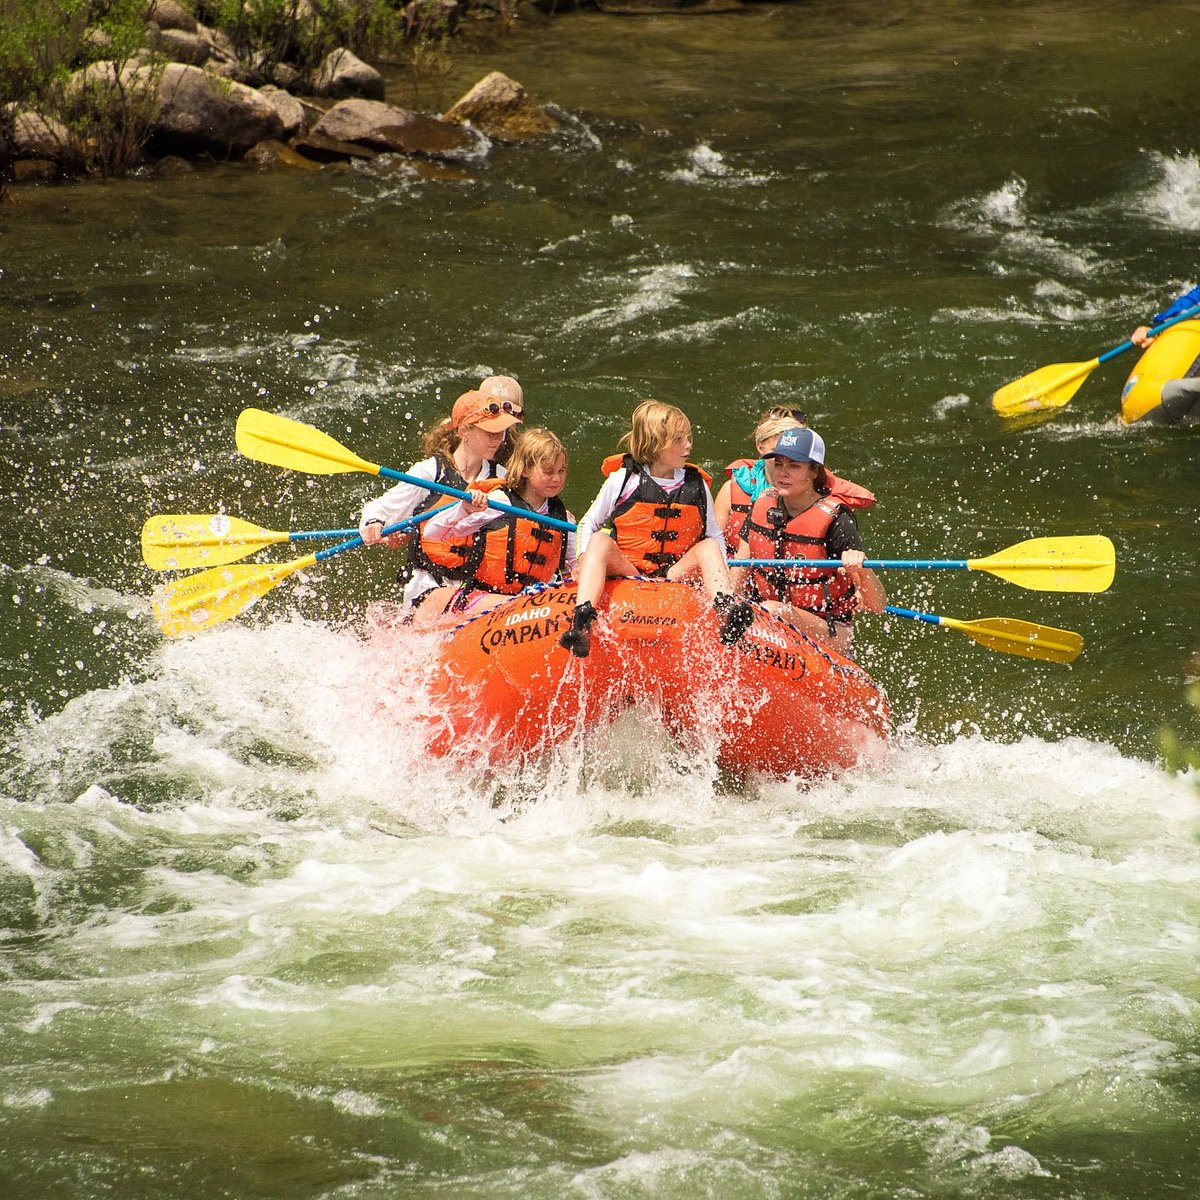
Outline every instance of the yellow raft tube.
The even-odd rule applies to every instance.
[[[1133,424],[1160,404],[1162,387],[1168,380],[1184,378],[1200,356],[1200,320],[1186,320],[1166,330],[1155,338],[1139,359],[1124,385],[1121,395],[1121,418],[1125,424]]]

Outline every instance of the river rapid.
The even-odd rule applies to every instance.
[[[561,117],[564,134],[433,178],[387,162],[268,176],[236,165],[88,186],[24,189],[0,220],[0,683],[0,1192],[7,1197],[707,1197],[1108,1198],[1195,1194],[1200,1110],[1196,780],[1157,761],[1161,731],[1195,732],[1184,691],[1197,678],[1198,432],[1121,426],[1115,416],[1132,354],[1099,369],[1051,419],[1002,423],[988,403],[994,389],[1043,364],[1093,359],[1196,280],[1200,163],[1188,68],[1200,34],[1200,4],[855,2],[699,18],[566,16],[459,54],[447,79],[420,79],[419,104],[443,108],[490,68],[503,69]],[[863,619],[860,660],[891,695],[897,735],[884,755],[837,778],[733,781],[634,713],[517,773],[423,754],[425,639],[381,655],[363,613],[395,590],[386,553],[352,552],[278,586],[248,614],[197,637],[164,642],[151,615],[137,532],[151,513],[226,511],[276,530],[350,526],[376,479],[288,474],[238,457],[232,435],[240,409],[256,405],[318,425],[369,460],[403,468],[456,394],[494,371],[519,376],[531,411],[569,444],[568,505],[584,510],[633,405],[647,394],[682,406],[694,420],[697,461],[719,473],[769,404],[799,404],[828,443],[830,467],[879,495],[861,523],[871,553],[888,558],[978,558],[1030,537],[1106,533],[1117,544],[1118,579],[1103,596],[1028,591],[981,572],[890,572],[891,601],[965,620],[1004,615],[1081,632],[1086,649],[1070,668],[991,652],[953,631]]]

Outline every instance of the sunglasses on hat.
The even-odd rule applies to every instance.
[[[769,418],[781,418],[788,417],[802,423],[807,424],[807,416],[805,412],[797,408],[792,408],[784,406],[773,406],[767,413]]]
[[[496,416],[504,413],[520,419],[523,415],[523,407],[508,401],[492,401],[486,406],[476,410],[479,415]]]

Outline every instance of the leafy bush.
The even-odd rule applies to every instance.
[[[56,141],[52,155],[61,169],[105,176],[122,173],[136,162],[150,135],[157,112],[158,85],[167,60],[154,46],[144,21],[150,0],[0,0],[0,166],[5,140],[11,142],[19,112],[41,117],[43,139]],[[365,57],[406,66],[418,88],[423,77],[444,75],[449,69],[449,44],[462,15],[484,17],[503,33],[511,26],[522,0],[183,0],[203,23],[227,35],[247,80],[275,79],[302,88],[328,53],[343,46]]]
[[[148,49],[142,13],[145,0],[63,0],[51,5],[42,0],[0,0],[0,91],[10,127],[18,109],[42,118],[49,138],[58,142],[54,156],[62,168],[106,176],[124,172],[137,158],[148,136],[157,110],[157,86],[165,60]]]
[[[1172,729],[1164,730],[1160,735],[1160,745],[1165,763],[1170,770],[1200,769],[1200,682],[1194,682],[1187,688],[1186,696],[1194,711],[1193,728],[1189,734],[1183,735]]]
[[[333,50],[343,46],[357,53],[386,56],[401,42],[403,26],[396,9],[384,0],[203,0],[201,10],[204,19],[228,34],[241,60],[269,78],[277,64],[287,62],[309,77],[323,58]]]

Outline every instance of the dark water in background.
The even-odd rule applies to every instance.
[[[1131,356],[1099,369],[1066,409],[1046,423],[1001,423],[988,404],[994,388],[1042,364],[1094,358],[1196,279],[1200,169],[1190,88],[1200,4],[808,4],[709,19],[567,17],[456,60],[442,103],[497,67],[561,110],[568,132],[548,145],[498,150],[457,179],[429,180],[389,164],[269,176],[228,165],[174,178],[22,191],[0,226],[2,771],[0,897],[10,986],[0,1005],[0,1175],[13,1195],[1115,1196],[1188,1192],[1195,1173],[1195,808],[1190,786],[1153,766],[1160,727],[1189,720],[1182,690],[1195,675],[1200,432],[1120,427],[1114,417]],[[964,619],[1006,615],[1080,631],[1088,646],[1072,669],[1025,662],[907,622],[863,623],[862,660],[890,692],[903,736],[887,764],[812,788],[785,781],[726,796],[711,769],[630,728],[573,749],[518,789],[539,802],[517,807],[487,779],[423,761],[411,730],[423,657],[385,663],[345,625],[390,587],[385,556],[349,555],[277,588],[248,618],[190,642],[163,645],[148,611],[136,532],[150,513],[227,510],[277,530],[348,524],[378,484],[365,476],[293,478],[236,456],[232,427],[248,404],[320,425],[368,459],[403,468],[453,396],[492,371],[520,377],[533,413],[563,434],[573,455],[568,503],[585,508],[632,405],[649,393],[686,408],[709,468],[743,453],[757,413],[783,400],[806,407],[837,471],[874,488],[881,502],[863,523],[870,550],[885,558],[982,556],[1031,536],[1107,533],[1118,546],[1118,582],[1102,597],[1029,592],[983,574],[888,575],[893,601]]]

